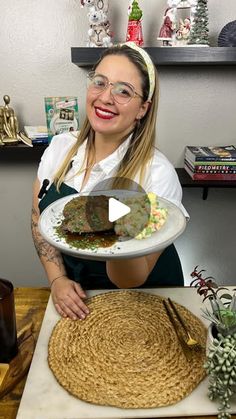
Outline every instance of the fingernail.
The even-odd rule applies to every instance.
[[[85,314],[81,314],[81,318],[84,319],[85,318]]]
[[[75,316],[72,317],[73,320],[77,320],[77,317]]]
[[[85,310],[86,314],[89,314],[89,310],[87,309]]]

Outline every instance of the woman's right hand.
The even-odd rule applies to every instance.
[[[51,293],[54,304],[56,309],[60,315],[64,317],[68,317],[74,320],[81,319],[85,319],[89,312],[88,308],[83,301],[86,297],[85,293],[79,284],[65,276],[60,278],[53,283],[51,287]]]

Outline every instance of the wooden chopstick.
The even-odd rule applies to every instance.
[[[180,332],[179,331],[178,325],[167,303],[163,298],[162,302],[165,309],[167,313],[167,315],[173,327],[184,354],[186,359],[188,360],[189,359],[188,354],[189,354],[187,345],[186,345],[182,336]]]
[[[186,324],[185,324],[183,319],[179,312],[178,311],[176,307],[170,298],[167,299],[167,300],[172,308],[175,314],[183,328],[186,333],[188,334],[188,330]]]

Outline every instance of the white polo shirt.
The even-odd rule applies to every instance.
[[[158,196],[166,199],[172,202],[180,208],[186,217],[190,217],[181,203],[182,199],[182,189],[176,172],[173,166],[163,154],[159,150],[155,149],[154,155],[151,162],[146,168],[145,177],[141,186],[147,192],[153,192]],[[64,133],[54,136],[43,154],[38,169],[38,178],[42,186],[43,179],[48,179],[51,185],[55,174],[59,168],[67,154],[76,141],[76,136],[72,133]],[[126,153],[131,137],[129,137],[110,155],[93,166],[89,179],[82,191],[89,192],[93,190],[97,183],[109,178],[115,177],[120,162]],[[73,158],[71,168],[67,174],[64,183],[80,192],[84,176],[84,172],[73,177],[82,166],[85,156],[87,140],[83,142],[77,153]],[[139,172],[133,180],[139,184]]]

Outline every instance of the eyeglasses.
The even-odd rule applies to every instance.
[[[143,96],[136,92],[134,88],[131,84],[124,82],[116,82],[114,83],[110,82],[106,76],[99,74],[95,74],[95,72],[89,72],[87,76],[88,83],[87,86],[89,90],[93,93],[98,95],[108,88],[108,86],[112,86],[111,90],[111,94],[115,101],[120,104],[127,104],[133,98],[137,96],[143,99]]]

